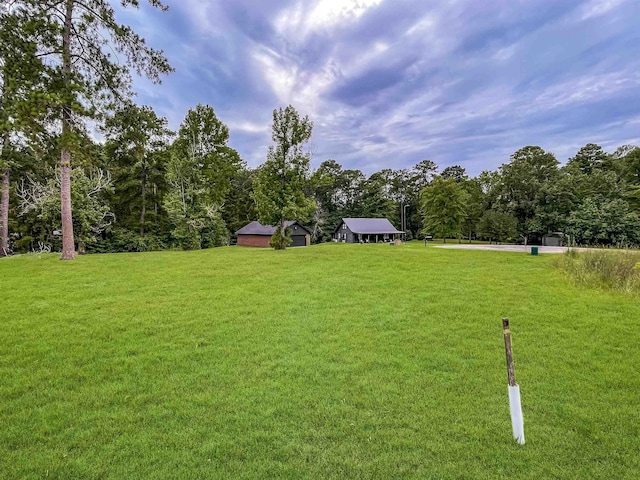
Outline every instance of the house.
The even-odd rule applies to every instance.
[[[393,241],[404,233],[397,230],[387,218],[342,218],[340,222],[334,231],[332,237],[333,241],[348,243],[366,243],[389,242]]]
[[[261,225],[258,221],[254,221],[236,231],[238,246],[261,247],[265,248],[269,247],[269,242],[277,227],[268,225]],[[285,221],[285,225],[290,232],[292,240],[291,247],[302,246],[306,246],[310,245],[310,241],[311,231],[296,221]]]

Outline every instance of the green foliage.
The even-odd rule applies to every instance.
[[[440,177],[436,177],[429,186],[422,190],[420,198],[420,207],[424,220],[423,234],[429,234],[442,239],[459,237],[462,232],[462,228],[465,217],[465,211],[467,199],[467,195],[463,187],[452,178],[447,179]]]
[[[530,222],[535,216],[539,201],[543,196],[543,189],[548,182],[554,182],[559,174],[558,162],[553,154],[537,146],[527,146],[512,154],[510,162],[501,166],[500,171],[499,202],[502,208],[514,215],[518,223],[518,233],[524,236],[534,233],[547,233],[537,230],[539,226]],[[532,231],[532,227],[536,229]]]
[[[167,118],[158,118],[151,107],[128,104],[118,111],[104,123],[107,140],[105,150],[113,165],[117,181],[112,201],[119,225],[137,229],[140,236],[144,236],[148,210],[152,217],[156,216],[165,184],[165,167],[168,157],[168,140],[172,133],[167,128]],[[152,218],[152,225],[158,226],[158,218]]]
[[[275,109],[273,114],[272,139],[276,145],[269,147],[266,162],[259,168],[254,185],[254,198],[259,221],[263,224],[278,226],[281,237],[284,236],[284,221],[289,220],[308,221],[316,208],[314,200],[306,196],[305,192],[309,179],[309,170],[310,154],[302,151],[311,136],[313,124],[306,116],[301,119],[295,108],[290,105],[283,109]],[[274,243],[281,248],[286,248],[285,242],[280,238]]]
[[[34,247],[34,243],[36,239],[31,236],[27,235],[19,238],[13,244],[13,252],[23,254],[30,252]]]
[[[472,235],[478,231],[478,224],[482,215],[486,210],[487,196],[483,191],[482,185],[478,179],[466,179],[461,184],[466,194],[465,218],[464,220],[462,230],[471,239]]]
[[[235,232],[244,226],[257,218],[255,207],[255,203],[252,197],[255,172],[246,168],[241,168],[230,178],[230,189],[225,201],[223,208],[223,218],[228,228],[231,232]]]
[[[284,235],[279,228],[271,237],[269,244],[270,247],[276,250],[283,250],[290,246],[292,242],[291,233],[289,229],[285,229]]]
[[[392,196],[392,184],[394,177],[392,170],[387,169],[372,174],[367,180],[361,183],[361,196],[359,200],[359,208],[356,217],[375,218],[387,218],[393,223],[399,225],[399,205],[401,202],[401,198],[395,199]]]
[[[85,117],[99,118],[113,108],[131,98],[131,71],[144,76],[159,84],[161,76],[173,71],[163,53],[148,46],[143,38],[129,26],[116,21],[114,8],[108,0],[67,0],[50,5],[46,2],[24,0],[18,3],[28,4],[32,14],[41,14],[47,21],[42,25],[43,43],[42,48],[50,52],[49,57],[60,66],[54,90],[58,99],[58,104],[53,110],[58,115]],[[123,1],[121,6],[138,8],[138,1]],[[152,6],[163,8],[158,1],[149,1]],[[65,19],[70,19],[70,25],[65,25]],[[62,141],[70,142],[70,136]]]
[[[94,170],[87,172],[83,168],[78,167],[72,170],[72,200],[76,214],[73,220],[78,243],[78,251],[84,253],[85,245],[98,241],[100,235],[110,227],[114,217],[106,200],[112,189],[112,180],[109,173],[101,170]],[[44,231],[40,237],[43,242],[54,245],[52,240],[53,232],[60,229],[60,178],[58,174],[43,182],[28,178],[18,189],[18,196],[20,200],[20,214],[24,216],[32,214],[41,222],[41,227]]]
[[[157,235],[148,232],[143,236],[135,231],[130,230],[120,227],[114,227],[109,232],[105,239],[100,242],[95,242],[88,245],[87,252],[92,253],[136,252],[143,252],[163,250],[168,248],[167,244]]]
[[[578,169],[583,173],[590,174],[597,170],[606,170],[610,168],[611,164],[611,159],[602,148],[602,147],[596,144],[589,143],[580,149],[574,157],[570,158],[567,165]]]
[[[21,135],[33,140],[43,131],[48,104],[53,97],[49,91],[51,86],[47,79],[53,72],[39,54],[37,40],[42,37],[39,31],[45,25],[45,17],[22,7],[17,1],[18,5],[0,7],[0,171],[15,166],[16,159],[12,157],[9,139]]]
[[[62,259],[69,260],[75,258],[71,182],[72,153],[84,131],[84,121],[89,118],[100,121],[107,112],[127,101],[132,96],[131,85],[131,70],[158,84],[161,75],[169,73],[173,70],[161,51],[154,50],[130,27],[116,21],[114,8],[108,0],[68,0],[53,2],[45,2],[34,0],[16,0],[11,7],[27,11],[29,16],[41,20],[37,30],[37,50],[44,63],[51,66],[48,72],[48,95],[46,99],[50,121],[59,120],[61,134],[58,139],[61,151],[60,161],[62,224]],[[138,7],[138,0],[122,0],[121,7]],[[166,10],[159,0],[149,0],[150,5]],[[84,240],[80,239],[78,243],[81,249]]]
[[[567,272],[578,285],[594,288],[614,290],[626,293],[640,293],[640,252],[620,250],[612,251],[602,250],[580,251],[571,249],[558,259],[557,264]]]
[[[635,147],[630,149],[630,150],[621,160],[622,168],[621,166],[622,175],[627,183],[627,188],[625,194],[626,199],[634,209],[636,212],[640,213],[640,148]]]
[[[480,237],[490,241],[505,242],[514,240],[517,235],[517,220],[511,213],[495,210],[486,210],[483,214],[478,223],[478,232]]]
[[[636,212],[631,212],[627,203],[620,199],[600,202],[588,197],[568,218],[568,231],[578,244],[597,245],[631,245],[640,243],[640,217]]]
[[[180,127],[177,138],[173,145],[173,151],[178,157],[187,159],[200,173],[203,179],[207,184],[205,195],[208,202],[219,205],[223,204],[231,187],[232,178],[236,175],[242,166],[242,162],[237,152],[232,148],[228,146],[229,134],[228,127],[218,119],[212,107],[208,105],[199,105],[194,109],[190,109]]]
[[[229,136],[228,129],[216,116],[212,107],[199,105],[194,109],[189,111],[179,130],[177,139],[172,146],[171,153],[167,166],[166,178],[168,185],[168,190],[164,200],[164,207],[172,227],[172,236],[177,245],[185,249],[197,249],[228,244],[229,233],[222,216],[223,205],[231,187],[232,180],[242,166],[241,161],[236,151],[227,145]]]
[[[448,179],[450,178],[454,180],[458,183],[462,183],[468,180],[469,178],[464,168],[458,165],[448,166],[448,167],[444,168],[440,175],[443,178]]]
[[[544,182],[540,187],[535,199],[534,216],[526,221],[526,230],[530,232],[537,232],[543,234],[556,231],[566,232],[569,214],[580,204],[582,196],[580,184],[583,174],[562,169],[553,181]]]

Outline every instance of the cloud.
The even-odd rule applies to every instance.
[[[640,61],[636,51],[640,36],[635,20],[640,14],[640,3],[628,0],[508,2],[503,0],[486,1],[426,2],[419,0],[275,0],[256,2],[249,0],[181,0],[164,15],[145,6],[122,17],[146,38],[151,46],[163,48],[176,70],[160,87],[137,79],[138,101],[152,105],[176,129],[189,108],[203,102],[212,105],[221,119],[230,127],[231,144],[252,167],[266,159],[272,109],[291,103],[315,123],[311,147],[316,165],[331,157],[347,168],[361,168],[367,175],[382,168],[407,168],[428,157],[442,166],[461,164],[473,174],[500,166],[519,147],[537,143],[564,161],[586,142],[596,142],[613,149],[620,144],[638,141]]]

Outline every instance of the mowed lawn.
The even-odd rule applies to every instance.
[[[576,288],[553,265],[552,255],[438,249],[417,243],[404,246],[328,244],[279,252],[232,247],[203,251],[81,256],[74,262],[60,262],[57,255],[13,257],[0,261],[0,479],[107,479],[438,478],[453,479],[640,478],[640,298]],[[527,445],[517,446],[511,434],[501,317],[511,318],[517,379],[521,387]]]

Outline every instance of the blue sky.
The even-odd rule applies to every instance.
[[[441,2],[422,0],[167,0],[171,10],[164,14],[147,6],[126,12],[119,17],[143,35],[152,47],[163,49],[176,70],[159,85],[136,79],[137,103],[152,105],[176,130],[188,109],[200,103],[211,105],[230,130],[230,143],[253,168],[266,159],[273,108],[291,104],[315,122],[311,146],[313,167],[332,157],[346,168],[359,168],[368,175],[383,168],[407,168],[427,158],[444,167],[458,163],[474,175],[507,162],[511,153],[526,145],[540,145],[563,162],[587,142],[599,143],[609,152],[624,144],[640,144],[640,3],[636,0],[460,0]]]

